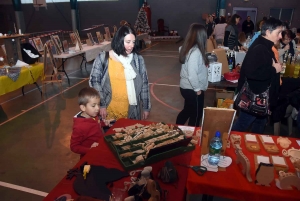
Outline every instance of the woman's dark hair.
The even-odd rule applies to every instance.
[[[238,14],[234,14],[231,18],[228,24],[231,25],[236,25],[236,21],[237,17],[239,20],[241,18]]]
[[[261,34],[262,36],[266,36],[266,31],[269,30],[271,32],[278,28],[279,27],[283,26],[282,25],[282,22],[280,20],[273,18],[269,18],[269,20],[268,18],[262,26],[261,29]]]
[[[220,24],[226,23],[226,20],[224,16],[221,16],[220,19]]]
[[[282,32],[282,39],[280,40],[284,40],[285,36],[286,36],[290,39],[292,39],[293,34],[291,30],[286,30]]]
[[[127,55],[124,45],[124,40],[125,36],[129,34],[133,34],[135,37],[135,42],[134,49],[133,47],[132,53],[138,53],[138,40],[135,33],[134,29],[127,25],[124,25],[119,28],[113,38],[111,44],[112,50],[118,55],[128,56]]]
[[[181,64],[184,64],[186,59],[186,57],[190,50],[194,45],[197,45],[202,55],[203,61],[204,59],[204,63],[207,67],[209,65],[209,61],[205,53],[206,53],[207,37],[207,33],[206,29],[203,25],[196,23],[192,23],[194,24],[191,24],[187,34],[184,42],[180,50],[179,56],[179,60]]]

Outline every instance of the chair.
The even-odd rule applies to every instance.
[[[159,19],[157,20],[158,30],[157,35],[160,36],[164,36],[165,34],[166,31],[168,36],[169,34],[169,27],[165,26],[164,25],[164,19]]]
[[[46,85],[50,83],[58,83],[60,86],[60,90],[62,93],[62,81],[64,74],[58,72],[56,63],[50,48],[50,41],[47,41],[44,46],[44,74],[42,80],[42,91],[44,95],[46,89]],[[47,56],[49,55],[50,62],[52,65],[52,74],[46,74],[49,73],[48,67]]]

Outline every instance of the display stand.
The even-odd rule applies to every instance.
[[[251,151],[252,152],[260,152],[260,146],[255,135],[250,134],[246,134],[244,135],[245,143],[247,150]]]
[[[22,37],[26,37],[30,35],[28,34],[13,34],[15,35],[7,36],[1,36],[0,39],[0,43],[5,45],[6,57],[8,61],[6,62],[13,62],[14,65],[18,60],[19,60],[23,61],[22,57],[21,48],[21,42],[20,42]],[[1,42],[2,41],[4,42]]]
[[[258,135],[260,136],[258,136],[262,143],[264,147],[264,148],[268,153],[273,154],[278,154],[279,152],[279,150],[277,146],[273,140],[272,137],[264,136]]]
[[[228,134],[230,131],[232,124],[236,111],[232,109],[217,108],[209,107],[208,108],[204,108],[204,114],[202,119],[202,123],[201,130],[202,136],[200,136],[201,142],[201,154],[203,155],[208,154],[209,150],[209,143],[214,136],[217,130],[221,133],[221,138],[223,142],[223,146],[221,152],[222,156],[225,152],[227,142]]]

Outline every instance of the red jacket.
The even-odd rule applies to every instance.
[[[90,149],[92,144],[99,141],[103,134],[101,126],[98,122],[99,120],[97,116],[94,120],[94,118],[77,118],[77,114],[73,119],[73,130],[70,143],[70,148],[73,152],[81,155],[81,157],[87,153]]]

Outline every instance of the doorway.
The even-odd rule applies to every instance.
[[[257,12],[257,8],[238,7],[233,7],[233,11],[232,14],[237,14],[242,17],[241,18],[241,19],[238,25],[239,32],[243,31],[242,30],[242,24],[247,18],[247,16],[250,16],[251,19],[254,24],[254,29],[256,29],[256,24]]]

